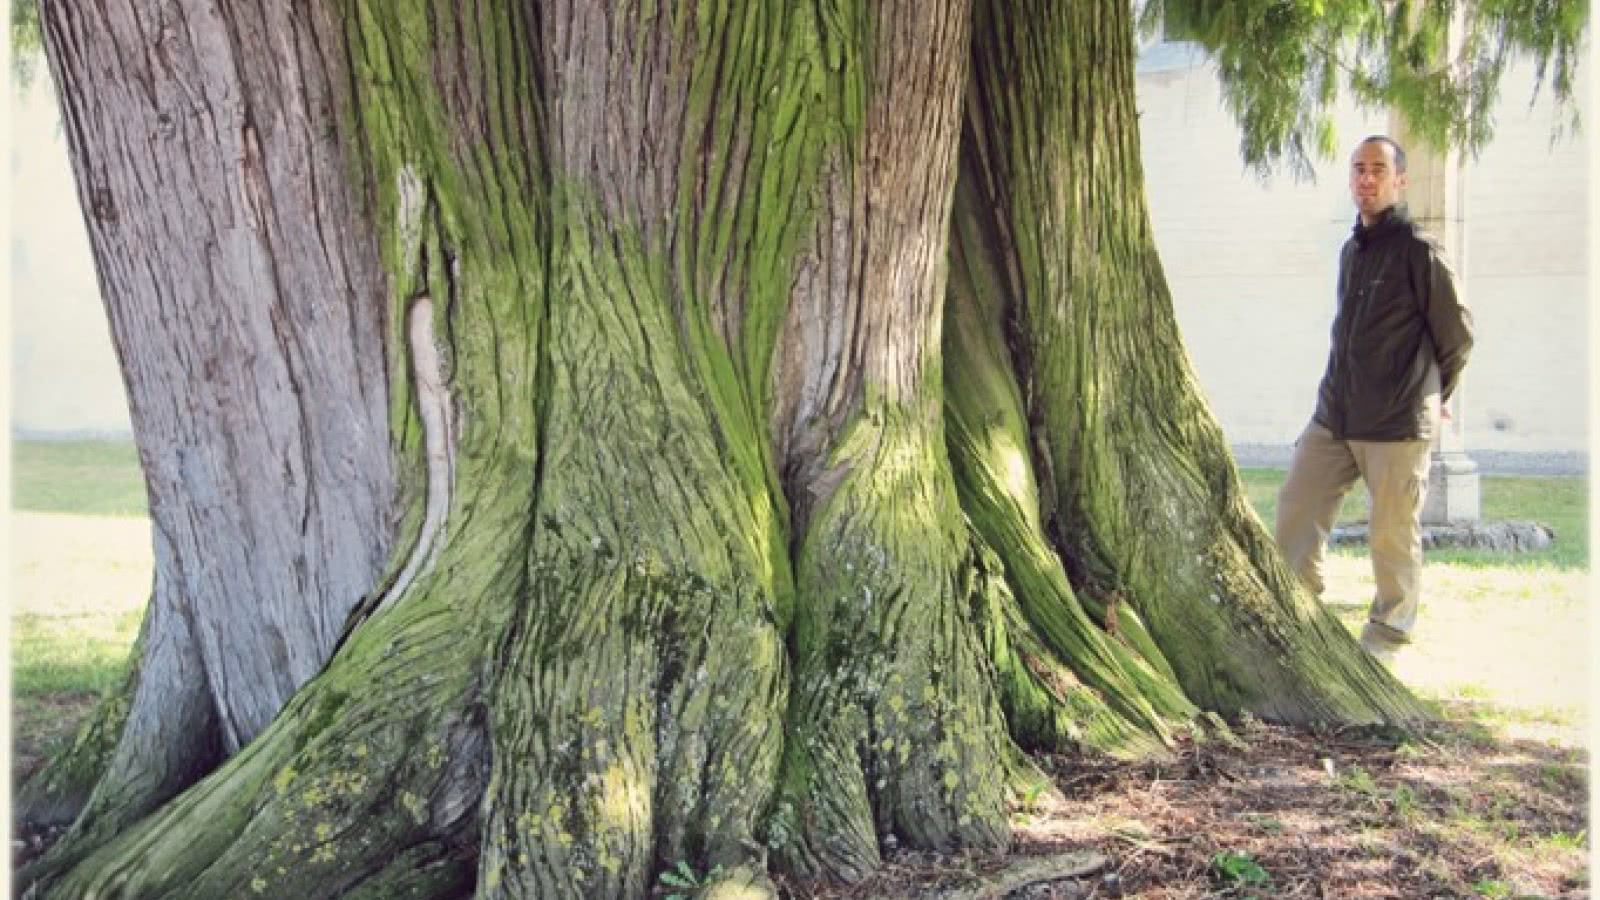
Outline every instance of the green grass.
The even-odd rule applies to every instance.
[[[137,517],[147,515],[148,508],[144,481],[133,441],[49,441],[17,440],[12,443],[12,508],[18,510],[102,516]]]
[[[1286,471],[1278,469],[1254,468],[1242,468],[1239,473],[1249,501],[1269,531],[1275,522],[1278,493],[1285,479]],[[1343,522],[1364,520],[1366,516],[1365,496],[1358,486],[1346,498],[1341,507],[1339,520]]]
[[[11,658],[13,757],[24,762],[57,753],[68,744],[77,725],[104,692],[114,687],[123,675],[143,614],[149,583],[149,539],[135,540],[141,529],[134,521],[148,516],[144,481],[134,444],[129,441],[16,441],[12,443],[12,509],[17,512],[92,517],[74,521],[66,519],[40,530],[37,518],[26,533],[12,533],[10,654]]]
[[[56,617],[36,615],[13,616],[11,638],[13,666],[11,675],[14,698],[21,699],[56,694],[100,693],[113,686],[123,671],[143,614],[142,608],[109,616]]]
[[[1509,566],[1519,568],[1587,569],[1589,561],[1588,506],[1588,483],[1586,478],[1564,477],[1482,476],[1480,482],[1482,517],[1486,520],[1532,520],[1550,527],[1556,536],[1553,546],[1545,551],[1513,554],[1474,550],[1440,550],[1428,552],[1428,563],[1452,563],[1465,566]],[[1240,473],[1250,503],[1270,530],[1275,517],[1278,491],[1284,479],[1285,471],[1274,469],[1243,469]],[[1340,523],[1365,521],[1367,514],[1364,488],[1358,484],[1344,500],[1339,516]]]
[[[109,614],[61,617],[30,614],[12,616],[10,643],[12,666],[12,763],[26,771],[41,760],[66,751],[81,723],[104,694],[115,687],[127,670],[129,654],[143,615],[142,607]]]

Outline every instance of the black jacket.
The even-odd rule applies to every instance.
[[[1454,391],[1473,344],[1471,314],[1458,299],[1453,274],[1438,244],[1411,221],[1403,207],[1393,207],[1369,227],[1358,223],[1342,250],[1337,288],[1338,302],[1327,369],[1320,386],[1315,422],[1331,431],[1336,439],[1389,441],[1433,438],[1436,429],[1438,404]]]

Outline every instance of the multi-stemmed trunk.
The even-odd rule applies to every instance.
[[[227,0],[45,3],[48,48],[150,489],[158,562],[150,612],[125,689],[105,703],[82,741],[22,792],[22,815],[75,823],[60,845],[22,876],[46,897],[643,897],[657,869],[684,860],[723,885],[763,890],[769,865],[805,876],[857,878],[873,870],[883,846],[1004,847],[1010,797],[1038,779],[1024,750],[1160,753],[1179,734],[1243,712],[1283,721],[1403,721],[1419,709],[1288,577],[1245,503],[1221,434],[1199,396],[1174,323],[1143,200],[1127,3],[588,3],[428,0]]]

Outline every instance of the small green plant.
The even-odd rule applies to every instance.
[[[1491,824],[1480,816],[1469,811],[1463,807],[1458,806],[1452,808],[1446,823],[1455,830],[1475,834],[1486,834],[1492,830]]]
[[[1022,798],[1021,802],[1022,810],[1030,814],[1039,811],[1041,800],[1049,786],[1047,781],[1038,781],[1029,786]]]
[[[1047,781],[1037,781],[1028,786],[1018,799],[1016,818],[1019,823],[1025,824],[1031,822],[1035,816],[1040,814],[1042,809],[1042,801],[1051,784]]]
[[[1518,796],[1511,792],[1512,788],[1502,785],[1495,785],[1490,805],[1490,815],[1497,819],[1508,819],[1514,816],[1520,805]]]
[[[1352,834],[1352,842],[1358,851],[1364,856],[1370,858],[1388,858],[1393,855],[1393,847],[1389,840],[1386,830],[1371,824],[1360,823]]]
[[[1473,885],[1473,889],[1478,896],[1492,900],[1507,900],[1513,895],[1509,885],[1501,881],[1484,879]]]
[[[1338,781],[1339,786],[1343,789],[1369,799],[1374,799],[1378,797],[1379,791],[1378,785],[1372,775],[1360,766],[1355,766],[1339,776]]]
[[[1408,819],[1416,815],[1418,811],[1418,802],[1415,794],[1408,785],[1399,785],[1394,788],[1390,796],[1391,805],[1394,812],[1400,819]]]
[[[665,900],[688,900],[697,895],[722,874],[722,868],[719,864],[702,877],[685,861],[679,860],[673,868],[662,872],[658,877],[660,882],[672,891],[666,895]]]
[[[1554,792],[1578,789],[1582,787],[1582,771],[1568,765],[1552,763],[1547,763],[1540,766],[1538,770],[1538,777],[1541,785],[1544,789]]]
[[[1411,760],[1418,760],[1428,757],[1432,751],[1424,745],[1409,739],[1401,742],[1395,750],[1395,754],[1398,759]]]
[[[1585,850],[1588,846],[1587,830],[1580,830],[1575,834],[1557,832],[1550,835],[1545,839],[1545,843],[1552,848],[1563,850]]]
[[[1220,851],[1211,859],[1211,869],[1215,880],[1224,888],[1258,888],[1266,885],[1271,879],[1267,871],[1246,853],[1231,851]]]
[[[1284,833],[1286,828],[1282,821],[1274,817],[1256,814],[1251,814],[1245,817],[1252,825],[1264,833],[1271,835],[1278,835]]]

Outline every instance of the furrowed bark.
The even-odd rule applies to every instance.
[[[1111,3],[1015,9],[985,2],[853,4],[353,0],[99,3],[45,5],[75,157],[150,481],[158,538],[157,584],[127,723],[87,810],[59,849],[25,877],[35,895],[70,898],[647,896],[656,872],[681,863],[707,875],[707,897],[773,896],[767,861],[798,874],[856,880],[878,866],[880,844],[951,850],[1007,844],[1007,800],[1034,772],[1017,747],[1153,754],[1210,708],[1290,719],[1403,720],[1411,701],[1292,585],[1253,518],[1183,358],[1139,194],[1128,9]]]
[[[775,479],[761,423],[763,351],[747,349],[772,337],[784,246],[795,243],[786,209],[765,204],[795,196],[795,171],[778,166],[808,152],[795,116],[807,79],[799,62],[816,49],[803,24],[784,4],[702,7],[689,17],[671,9],[555,4],[544,9],[539,68],[553,98],[548,127],[555,184],[549,338],[544,351],[542,462],[527,602],[511,623],[493,662],[495,772],[486,803],[479,893],[486,897],[632,897],[646,894],[654,871],[680,861],[719,875],[711,889],[771,891],[757,828],[772,792],[789,671],[781,642],[793,596],[783,512],[769,492]],[[730,123],[728,110],[744,110],[750,121]]]
[[[879,442],[862,455],[850,457],[860,471],[845,482],[818,516],[796,571],[801,603],[795,634],[796,695],[790,709],[784,773],[771,840],[785,869],[807,875],[857,880],[878,866],[878,842],[891,836],[913,847],[1003,847],[1010,838],[1005,806],[1008,790],[1025,769],[1005,733],[990,667],[964,581],[972,563],[943,455],[904,438]],[[914,431],[916,426],[893,419],[870,424],[888,433]]]
[[[548,417],[537,527],[530,558],[531,592],[496,660],[492,688],[496,769],[488,800],[481,881],[483,897],[642,896],[655,869],[676,860],[704,860],[704,867],[766,866],[754,832],[768,797],[782,732],[779,716],[787,684],[776,576],[788,574],[767,555],[776,521],[770,509],[758,520],[750,485],[730,470],[713,437],[719,430],[674,340],[662,296],[665,286],[639,258],[615,259],[611,235],[585,221],[569,225],[560,256],[586,262],[556,275],[566,301],[552,309]],[[721,431],[724,439],[750,441],[754,432]]]
[[[1059,752],[1099,751],[1122,755],[1155,755],[1165,747],[1148,732],[1137,729],[1108,705],[1103,695],[1084,684],[1053,648],[1041,640],[1014,595],[999,557],[975,533],[972,540],[980,549],[972,586],[972,601],[981,625],[986,650],[995,667],[1000,697],[1010,734],[1021,747]]]
[[[1006,333],[1009,310],[995,246],[983,230],[987,220],[976,212],[979,172],[964,171],[958,187],[944,338],[946,418],[950,448],[963,508],[989,558],[984,573],[1004,579],[1003,589],[988,598],[998,630],[990,638],[1007,692],[1007,716],[1013,736],[1025,747],[1064,750],[1080,747],[1133,756],[1162,751],[1172,726],[1187,723],[1198,715],[1158,656],[1138,641],[1109,636],[1081,608],[1060,562],[1043,533],[1020,390],[1015,379]],[[1140,650],[1164,666],[1160,670],[1147,663]]]
[[[475,846],[453,846],[442,842],[420,845],[397,855],[389,864],[345,895],[341,900],[470,900],[474,895],[476,861]]]
[[[1133,34],[1130,9],[1116,3],[1010,5],[979,2],[975,20],[976,84],[973,99],[975,169],[985,174],[981,207],[997,211],[989,231],[1003,249],[1011,300],[1019,306],[1019,366],[1049,533],[1068,564],[1074,585],[1102,620],[1135,611],[1195,704],[1226,714],[1244,711],[1280,721],[1404,721],[1422,718],[1421,709],[1397,682],[1362,653],[1333,617],[1296,588],[1245,501],[1220,430],[1201,398],[1179,337],[1144,207],[1133,80]]]
[[[53,63],[101,283],[122,363],[155,526],[163,541],[155,600],[188,619],[225,748],[232,753],[266,726],[294,690],[321,669],[349,610],[371,586],[386,556],[395,500],[385,423],[386,385],[380,352],[384,306],[370,302],[382,281],[377,262],[359,227],[307,228],[305,222],[360,223],[364,217],[346,185],[339,143],[339,71],[320,43],[328,23],[294,15],[289,3],[227,3],[200,11],[166,3],[88,4],[46,2],[40,10],[54,48]]]
[[[265,727],[293,691],[323,665],[346,612],[370,586],[387,551],[395,498],[383,421],[385,390],[379,348],[382,307],[362,304],[379,273],[356,228],[304,228],[304,223],[360,222],[337,153],[335,78],[317,43],[318,22],[300,19],[268,42],[270,11],[257,3],[194,11],[176,4],[42,3],[40,8],[90,238],[123,370],[155,528],[156,576],[136,684],[97,716],[95,743],[118,741],[109,755],[81,743],[69,766],[101,769],[93,800],[65,783],[80,780],[54,765],[24,791],[15,815],[32,821],[82,813],[69,843],[83,848],[137,818],[203,775]]]
[[[797,529],[795,683],[780,795],[770,840],[785,868],[802,874],[857,880],[876,867],[879,841],[893,835],[918,847],[1003,846],[1009,838],[1004,799],[1018,758],[1004,731],[990,668],[964,587],[971,558],[945,450],[940,413],[938,342],[945,273],[943,235],[948,223],[968,25],[965,3],[891,4],[839,11],[823,41],[845,76],[839,114],[850,142],[829,160],[821,217],[790,309],[778,379],[790,392],[780,402],[779,432]]]
[[[356,635],[327,672],[302,691],[263,735],[214,774],[106,844],[45,889],[42,896],[66,898],[139,897],[204,898],[266,896],[337,897],[390,870],[395,856],[440,843],[471,846],[473,817],[487,770],[481,721],[475,721],[469,699],[475,672],[469,655],[456,653],[463,625],[439,598],[456,586],[441,578],[429,596],[415,597]],[[420,851],[419,868],[432,857]]]
[[[403,534],[384,589],[373,592],[337,658],[256,741],[216,774],[96,850],[58,881],[34,883],[55,897],[335,896],[400,884],[423,895],[449,896],[473,880],[459,862],[476,856],[476,814],[489,772],[480,666],[492,636],[525,590],[538,431],[532,399],[541,326],[532,298],[543,297],[545,253],[531,209],[537,161],[525,156],[526,109],[495,110],[501,120],[488,122],[483,107],[532,95],[514,84],[436,79],[431,54],[417,52],[417,35],[433,35],[443,56],[464,46],[419,4],[375,8],[352,3],[330,27],[349,66],[353,126],[362,136],[356,150],[380,229],[371,233],[390,274],[388,291],[364,299],[390,310],[391,411],[387,425],[409,484]],[[455,27],[513,27],[515,19],[453,20]],[[445,71],[469,72],[462,59],[449,59]],[[456,398],[471,416],[456,420]],[[440,88],[455,101],[447,113]]]

